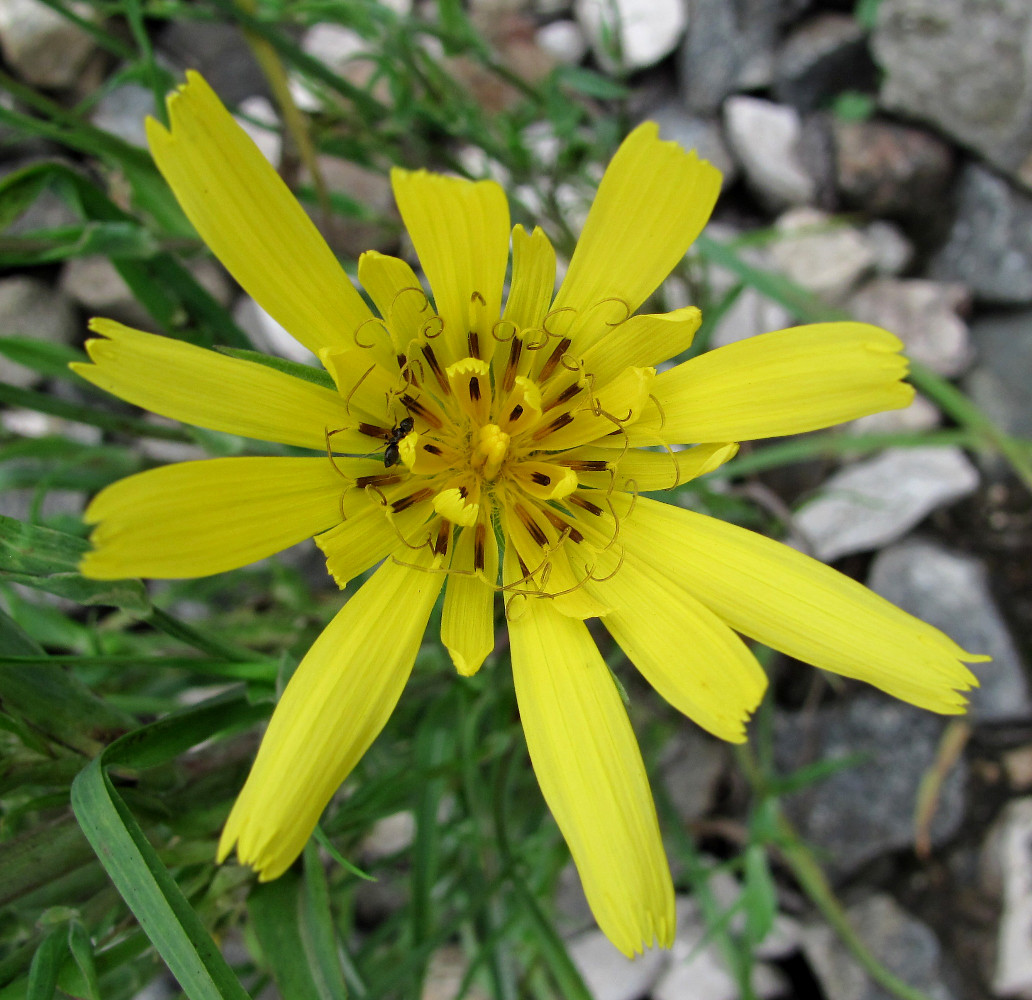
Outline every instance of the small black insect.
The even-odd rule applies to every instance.
[[[388,468],[400,463],[400,456],[399,443],[413,430],[414,422],[413,417],[406,417],[390,430],[384,455],[384,466]]]

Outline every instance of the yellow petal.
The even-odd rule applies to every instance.
[[[745,722],[760,703],[767,685],[767,677],[741,639],[714,614],[666,576],[650,570],[653,548],[642,550],[626,550],[622,563],[609,579],[590,585],[591,591],[613,608],[602,623],[646,679],[669,703],[712,734],[732,742],[746,741]],[[663,538],[656,538],[654,546],[666,544]]]
[[[449,576],[445,593],[440,639],[447,649],[459,674],[469,676],[475,674],[495,645],[494,610],[498,564],[497,541],[488,521],[482,521],[479,525],[461,532],[453,556],[452,569],[458,571]],[[478,526],[483,549],[484,567],[480,574],[475,573],[474,549]]]
[[[396,353],[407,353],[410,341],[417,337],[424,326],[434,315],[428,299],[413,269],[403,260],[374,251],[367,251],[359,257],[358,274],[361,285],[374,301],[390,332]]]
[[[94,549],[85,555],[79,569],[88,577],[107,580],[131,577],[182,578],[202,576],[244,566],[323,531],[340,520],[340,500],[347,484],[325,458],[240,457],[186,462],[150,470],[118,481],[101,491],[86,510],[85,521],[97,524],[90,539]]]
[[[492,345],[491,330],[500,315],[502,290],[508,259],[509,233],[509,210],[503,190],[492,181],[475,182],[418,171],[414,172],[393,168],[391,178],[397,204],[433,293],[437,312],[444,321],[443,346],[448,350],[439,358],[443,367],[470,353],[466,337],[476,328],[485,352],[478,356],[487,359]]]
[[[622,519],[620,540],[634,552],[648,551],[654,568],[681,584],[734,629],[817,667],[870,683],[896,697],[932,711],[949,714],[963,713],[966,700],[960,692],[977,685],[977,680],[961,662],[980,662],[989,658],[968,653],[935,628],[906,613],[843,574],[780,543],[716,519],[640,497],[631,516]]]
[[[571,309],[575,312],[555,316],[549,327],[574,338],[598,320],[600,304],[616,300],[621,304],[624,319],[632,314],[669,274],[708,221],[720,190],[720,172],[673,142],[659,140],[657,124],[647,121],[630,133],[619,148],[604,175],[552,311]]]
[[[581,358],[581,370],[601,385],[629,366],[653,366],[677,356],[689,348],[701,323],[702,315],[698,308],[690,306],[664,314],[645,314],[632,317],[625,322],[607,330],[603,325],[596,331],[585,330],[577,342],[582,353]]]
[[[671,945],[674,931],[673,891],[648,781],[638,747],[615,684],[584,623],[561,616],[547,600],[516,597],[509,602],[513,676],[519,709],[533,767],[547,804],[569,846],[590,906],[602,931],[628,957],[651,946],[655,939],[663,947]],[[520,569],[506,552],[506,578],[518,579]]]
[[[86,346],[93,364],[74,364],[70,366],[84,379],[129,402],[160,415],[202,427],[253,438],[325,451],[326,433],[352,424],[340,397],[335,392],[253,362],[236,359],[176,340],[137,331],[110,320],[94,319],[89,328],[107,339],[89,339]],[[369,439],[351,430],[333,436],[335,450],[360,454],[368,450]]]
[[[285,184],[199,74],[188,71],[186,85],[168,99],[171,132],[153,119],[146,120],[148,141],[156,163],[197,232],[238,282],[267,312],[315,354],[323,346],[351,346],[350,335],[371,314],[318,231]]]
[[[663,415],[648,411],[631,432],[632,442],[650,431],[669,442],[738,441],[806,432],[884,410],[908,406],[915,390],[901,381],[907,370],[907,360],[898,353],[903,345],[895,336],[879,328],[857,322],[814,324],[761,335],[710,351],[657,376],[653,388]]]
[[[326,558],[328,571],[342,590],[350,581],[391,553],[397,551],[399,559],[411,562],[416,560],[407,558],[407,554],[422,548],[426,533],[416,531],[426,520],[425,504],[411,507],[396,514],[392,513],[372,497],[365,496],[361,491],[352,491],[347,498],[346,520],[314,538]]]
[[[506,303],[503,319],[521,330],[539,328],[546,315],[555,289],[556,261],[555,251],[543,230],[537,226],[529,236],[521,225],[516,225],[512,232],[513,268],[510,293]]]
[[[218,855],[221,862],[236,845],[239,860],[255,869],[263,881],[279,877],[300,853],[326,805],[386,723],[409,677],[430,613],[444,578],[442,574],[402,566],[388,560],[354,595],[321,634],[297,668],[275,710],[251,772],[223,830]]]
[[[587,446],[562,455],[562,463],[572,465],[582,485],[606,490],[615,489],[622,492],[646,492],[668,490],[706,474],[733,458],[739,449],[736,443],[707,444],[676,451],[646,451],[636,447],[625,451],[616,447],[623,442],[621,436],[610,439],[615,447]],[[612,467],[612,472],[580,468],[581,463],[596,464],[603,461]]]

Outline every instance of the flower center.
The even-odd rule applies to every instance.
[[[480,427],[478,437],[471,458],[471,467],[476,470],[488,481],[493,481],[497,476],[507,455],[511,436],[506,433],[495,423],[489,423]]]

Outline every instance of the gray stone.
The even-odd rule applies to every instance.
[[[421,990],[419,1000],[454,1000],[461,995],[466,1000],[489,1000],[489,995],[485,988],[475,982],[464,989],[462,988],[470,968],[470,960],[464,948],[458,945],[444,945],[433,953],[430,957]]]
[[[749,285],[743,288],[733,303],[720,318],[711,341],[712,347],[718,347],[764,333],[788,328],[792,325],[793,317],[781,304],[765,296]]]
[[[991,594],[986,569],[980,560],[953,552],[927,541],[908,540],[879,552],[873,562],[867,582],[871,589],[900,607],[950,635],[957,643],[970,652],[992,656],[992,662],[972,665],[971,669],[979,678],[981,686],[970,693],[971,713],[977,721],[998,721],[1021,716],[1031,710],[1029,687],[1021,657]]]
[[[818,560],[830,561],[849,554],[877,549],[898,539],[933,511],[972,493],[978,487],[979,473],[959,448],[916,447],[888,449],[875,458],[847,466],[827,480],[816,497],[805,504],[795,515],[792,526]]]
[[[975,356],[967,324],[959,315],[969,307],[969,295],[963,285],[916,279],[879,278],[866,283],[849,301],[848,310],[855,319],[880,326],[899,336],[904,342],[906,354],[942,376],[955,377],[967,370]]]
[[[653,65],[673,51],[681,40],[688,18],[688,0],[574,0],[574,13],[589,42],[596,59],[607,69],[637,70]]]
[[[872,215],[909,218],[940,214],[954,171],[954,156],[950,146],[927,131],[884,121],[845,121],[833,118],[831,122],[834,149],[835,183],[844,208],[861,210]]]
[[[282,138],[279,119],[272,102],[260,95],[254,95],[240,102],[236,120],[255,143],[269,162],[275,166],[279,167],[282,151]]]
[[[872,40],[874,55],[884,72],[880,101],[885,107],[909,117],[928,121],[1032,189],[1032,4],[1024,0],[884,0],[878,5],[877,23]]]
[[[193,68],[200,72],[225,103],[235,106],[246,97],[257,94],[269,96],[267,82],[241,31],[234,25],[212,21],[194,21],[186,19],[172,19],[162,30],[158,39],[161,50],[175,66],[181,69]]]
[[[972,163],[961,174],[956,215],[946,243],[931,260],[929,276],[942,280],[960,281],[968,286],[976,297],[987,302],[1014,305],[1032,302],[1032,196],[1021,194],[1001,177]]]
[[[726,745],[693,726],[686,726],[667,741],[660,763],[664,784],[679,818],[686,824],[697,820],[711,808],[716,792],[716,786],[727,763]]]
[[[156,332],[156,326],[148,311],[138,302],[132,291],[108,258],[99,256],[72,258],[66,263],[61,276],[61,289],[72,299],[77,302],[91,315],[115,319],[128,325]]]
[[[780,769],[788,773],[816,760],[833,761],[857,755],[859,760],[784,800],[786,811],[804,838],[816,848],[827,871],[835,879],[843,878],[880,855],[913,846],[913,808],[924,774],[934,764],[945,720],[877,692],[864,693],[809,714],[778,715],[775,728],[775,755]],[[940,846],[957,832],[964,815],[964,791],[967,774],[967,763],[962,757],[942,782],[938,804],[930,829],[931,844]]]
[[[725,98],[740,91],[767,86],[772,81],[775,45],[779,30],[780,11],[777,4],[766,0],[689,0],[688,26],[678,57],[682,94],[688,109],[700,114],[712,114],[718,111]]]
[[[804,22],[791,32],[778,52],[774,68],[773,95],[781,102],[790,104],[805,112],[816,108],[834,94],[845,89],[865,89],[874,82],[874,67],[867,52],[864,30],[855,18],[846,14],[824,13]]]
[[[998,820],[983,850],[983,866],[991,872],[992,881],[998,883],[1003,906],[998,932],[995,967],[992,973],[993,994],[1001,997],[1032,998],[1032,951],[1030,935],[1032,924],[1032,796],[1010,802]]]
[[[889,276],[897,276],[906,271],[914,257],[914,246],[898,227],[891,223],[881,220],[875,220],[863,229],[864,238],[870,248],[875,260],[875,269],[878,274]]]
[[[770,254],[775,268],[795,283],[832,303],[841,303],[863,276],[874,269],[876,258],[872,245],[859,229],[842,223],[815,209],[805,207],[791,210],[780,217],[775,224],[781,237],[770,246]]]
[[[79,331],[79,323],[73,307],[67,296],[38,279],[26,276],[12,276],[0,279],[0,337],[14,336],[61,345],[71,344]],[[0,380],[16,386],[27,387],[36,383],[40,377],[34,372],[0,355]]]
[[[661,139],[675,141],[688,150],[695,149],[700,157],[712,163],[723,175],[722,187],[726,190],[733,183],[737,175],[737,166],[724,140],[720,126],[717,122],[694,116],[677,102],[669,101],[650,111],[647,117],[659,124]]]
[[[650,994],[653,1000],[684,1000],[689,997],[693,1000],[738,1000],[740,993],[737,983],[728,969],[718,946],[710,939],[710,931],[695,900],[684,897],[678,900],[678,924],[669,964]],[[783,995],[787,985],[781,971],[761,961],[753,965],[751,983],[753,995],[765,999]],[[737,884],[732,880],[735,898],[741,893]],[[711,879],[710,889],[715,888]]]
[[[571,940],[567,946],[569,955],[580,973],[593,1000],[639,1000],[648,994],[670,961],[670,954],[661,948],[652,948],[633,960],[625,957],[605,936],[599,929],[584,932]]]
[[[737,96],[727,100],[724,107],[724,120],[727,140],[742,168],[750,186],[764,203],[774,209],[811,203],[817,195],[817,184],[813,175],[806,170],[800,155],[799,146],[802,135],[802,120],[794,108],[751,97]]]
[[[965,387],[984,412],[1010,434],[1032,437],[1032,308],[976,318],[971,325],[971,334],[979,362],[978,366],[965,381]]]
[[[0,5],[0,50],[12,70],[25,81],[36,86],[51,88],[65,88],[73,85],[96,46],[92,36],[73,22],[39,0],[5,0]],[[71,7],[79,16],[92,17],[94,13],[88,4],[76,3]]]
[[[952,1000],[954,995],[942,977],[943,951],[933,931],[905,911],[888,895],[878,894],[850,907],[847,912],[850,923],[880,962],[910,986],[932,1000]],[[835,1000],[891,1000],[895,996],[873,982],[832,929],[823,923],[808,927],[804,932],[803,946],[804,952],[822,987],[824,995]]]
[[[148,87],[130,82],[106,92],[95,106],[89,118],[93,125],[134,145],[145,148],[147,144],[145,125],[145,117],[155,115],[154,92]]]

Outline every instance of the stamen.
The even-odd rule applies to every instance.
[[[572,423],[574,419],[573,415],[567,412],[560,415],[548,424],[536,431],[532,437],[533,441],[538,442],[552,433]]]
[[[548,379],[557,366],[561,358],[570,346],[572,341],[568,338],[564,337],[559,342],[547,360],[538,376],[538,382],[542,383]]]
[[[485,557],[486,533],[486,525],[482,522],[478,521],[474,529],[474,567],[476,571],[481,572],[485,569],[486,562]]]
[[[450,386],[443,370],[431,346],[427,344],[422,347],[422,352],[428,363],[438,383],[445,394],[450,394]]]
[[[609,471],[609,463],[603,460],[585,460],[567,459],[569,460],[557,459],[557,463],[565,466],[575,471],[590,472],[604,472]]]
[[[437,446],[430,442],[427,442],[422,445],[423,450],[432,455],[439,456],[443,454],[442,450]]]
[[[548,537],[540,526],[523,506],[517,503],[513,507],[514,511],[517,515],[532,538],[539,545],[545,548],[548,544]]]
[[[596,516],[603,515],[603,509],[592,502],[587,500],[576,494],[572,494],[567,499],[570,503],[581,508],[586,511]]]
[[[472,402],[477,403],[481,400],[481,392],[479,378],[475,376],[472,376],[469,381],[469,394]]]
[[[541,486],[547,486],[552,482],[551,477],[544,473],[539,471],[536,471],[531,474],[532,481]]]
[[[418,503],[430,498],[434,495],[434,491],[430,488],[423,488],[408,496],[397,500],[391,503],[390,506],[393,512],[399,513]]]
[[[521,338],[514,335],[510,347],[510,351],[502,382],[502,390],[503,394],[508,394],[514,386],[517,369],[523,348],[523,343]]]
[[[440,430],[443,425],[441,420],[414,397],[409,394],[406,394],[400,397],[400,401],[405,408],[410,412],[420,417],[435,429]]]
[[[521,404],[517,404],[510,413],[509,418],[510,422],[514,422],[518,420],[520,416],[524,413],[524,408]]]
[[[582,387],[574,383],[569,386],[565,389],[553,400],[544,407],[544,411],[546,412],[568,401],[582,391]]]
[[[403,481],[403,477],[396,475],[384,475],[371,475],[358,477],[355,481],[355,486],[362,488],[369,486],[376,486],[381,488],[398,484]]]
[[[442,555],[446,554],[448,550],[451,531],[451,523],[445,519],[442,519],[438,529],[437,537],[432,547],[435,555]]]
[[[391,436],[391,429],[367,423],[361,422],[357,426],[357,430],[361,433],[374,438],[379,438],[385,440],[389,440]]]
[[[562,534],[570,538],[570,540],[576,543],[582,542],[584,536],[579,530],[559,516],[555,511],[547,507],[542,507],[542,512],[548,521]]]
[[[480,352],[479,337],[476,331],[469,331],[468,336],[468,343],[469,355],[474,358],[479,359],[480,357]]]

